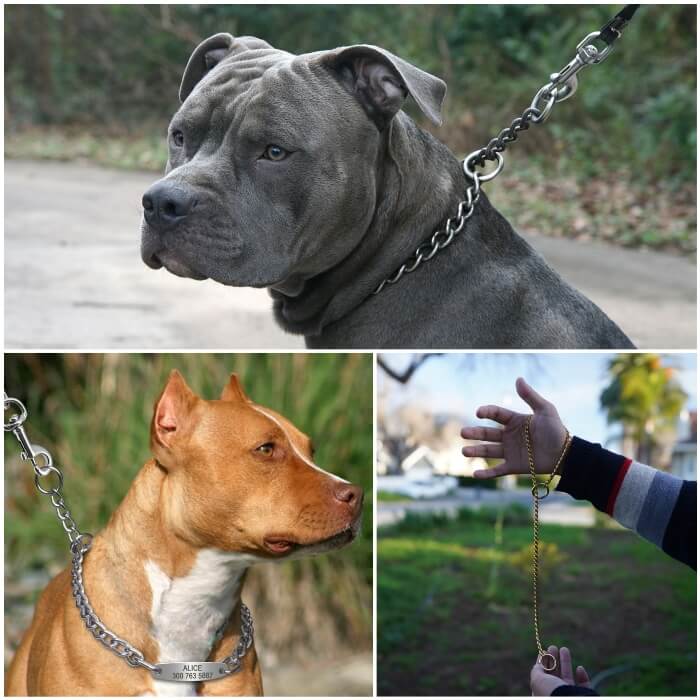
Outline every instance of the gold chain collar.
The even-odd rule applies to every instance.
[[[538,652],[538,662],[543,666],[545,670],[550,672],[556,670],[557,662],[554,656],[543,649],[540,638],[538,611],[539,542],[539,501],[549,495],[551,482],[557,474],[563,460],[571,444],[572,436],[566,430],[566,438],[562,450],[548,479],[544,482],[538,481],[537,476],[531,438],[531,423],[534,416],[530,415],[527,420],[524,427],[525,441],[528,457],[529,468],[532,481],[531,491],[533,499],[533,552],[532,561],[533,583],[533,617],[535,638]]]

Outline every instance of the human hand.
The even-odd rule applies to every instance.
[[[559,649],[555,646],[550,646],[547,651],[557,660],[556,670],[548,673],[540,663],[536,662],[532,668],[530,676],[530,683],[533,696],[550,696],[557,687],[564,685],[574,685],[592,688],[588,674],[583,666],[579,666],[573,671],[571,654],[567,646]]]
[[[524,438],[524,425],[530,416],[492,405],[478,407],[476,414],[478,418],[493,420],[501,424],[504,428],[474,427],[464,427],[460,433],[463,438],[483,441],[487,444],[468,445],[462,448],[462,453],[468,457],[504,458],[503,462],[489,469],[476,470],[473,475],[476,478],[491,478],[511,474],[529,474],[528,456]],[[536,473],[549,474],[560,456],[566,440],[567,432],[554,405],[544,399],[521,378],[516,380],[516,392],[532,409],[531,438],[534,454]]]

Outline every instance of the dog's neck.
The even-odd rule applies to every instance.
[[[460,200],[464,198],[465,179],[459,162],[445,145],[421,129],[404,112],[400,111],[384,134],[377,165],[377,208],[371,223],[358,246],[336,267],[306,282],[293,296],[281,290],[271,290],[277,321],[288,331],[312,336],[321,332],[324,327],[340,319],[368,298],[380,283],[395,272],[424,241],[454,213]]]
[[[92,552],[86,557],[86,587],[88,594],[98,586],[104,592],[100,599],[114,601],[109,610],[119,621],[111,625],[116,633],[141,650],[150,662],[189,661],[204,661],[208,659],[223,629],[232,617],[239,618],[240,595],[247,568],[252,562],[247,555],[220,551],[211,547],[194,547],[178,536],[169,523],[164,505],[167,501],[167,486],[165,474],[152,460],[138,474],[126,496],[96,540]],[[186,683],[166,683],[162,689],[169,694],[192,694],[193,687]],[[95,605],[95,612],[106,622],[111,618]],[[87,564],[100,565],[100,570]]]

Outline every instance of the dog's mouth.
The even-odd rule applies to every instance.
[[[300,542],[285,535],[267,535],[263,540],[264,547],[270,553],[276,556],[281,556],[296,553],[320,553],[344,547],[355,539],[360,529],[361,517],[358,517],[333,535],[316,540]]]
[[[141,229],[142,236],[141,245],[141,256],[144,263],[153,270],[164,268],[174,275],[199,281],[207,279],[207,277],[184,262],[165,247],[160,236],[153,231],[144,220]]]
[[[173,239],[161,236],[144,220],[141,225],[141,259],[151,270],[159,270],[164,267],[168,272],[179,277],[200,281],[209,279],[225,286],[263,288],[278,288],[278,293],[283,293],[288,296],[297,296],[303,291],[304,283],[302,278],[290,275],[287,264],[283,261],[266,259],[264,265],[251,255],[246,263],[242,255],[242,244],[232,242],[216,245],[212,244],[212,248],[208,253],[205,245],[195,253],[188,249],[189,255],[177,247]]]
[[[199,281],[206,280],[207,276],[198,272],[175,257],[166,250],[163,250],[144,258],[144,262],[152,269],[156,270],[164,268],[169,272],[179,277],[192,279]]]

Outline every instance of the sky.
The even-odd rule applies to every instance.
[[[556,406],[564,423],[572,433],[591,441],[614,446],[610,441],[619,431],[618,427],[608,425],[599,402],[601,391],[608,384],[607,364],[615,355],[611,353],[458,353],[429,358],[416,372],[408,385],[400,385],[378,370],[379,398],[386,397],[388,410],[407,402],[419,403],[434,413],[446,413],[460,415],[470,424],[482,423],[474,416],[478,406],[493,403],[524,412],[530,412],[527,406],[518,396],[514,387],[517,376],[522,376],[542,395]],[[677,378],[688,395],[686,409],[697,409],[696,357],[694,353],[664,354],[664,362],[678,367]],[[410,355],[392,354],[383,355],[387,362],[398,369],[406,365]]]

